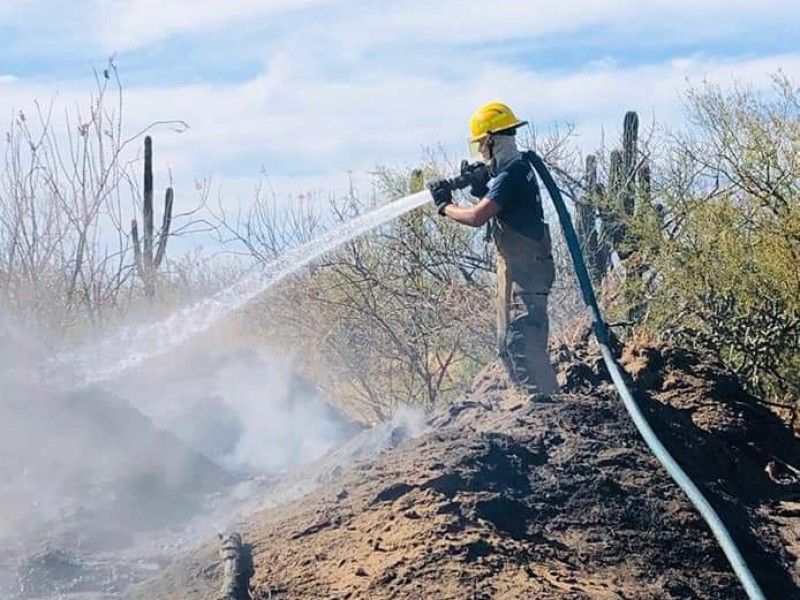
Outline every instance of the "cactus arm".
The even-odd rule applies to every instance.
[[[140,277],[144,280],[144,268],[142,263],[141,248],[140,240],[138,230],[138,225],[136,219],[133,219],[131,223],[131,234],[133,243],[134,259],[136,270]]]
[[[166,191],[165,200],[165,204],[162,224],[159,236],[156,255],[154,261],[154,269],[158,269],[163,261],[165,255],[167,242],[171,226],[173,203],[174,197],[173,188],[169,187]]]

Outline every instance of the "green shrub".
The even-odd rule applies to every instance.
[[[757,396],[794,414],[800,393],[800,188],[800,105],[796,91],[787,79],[776,77],[773,95],[765,98],[746,88],[726,92],[709,85],[688,94],[691,130],[668,137],[666,159],[660,164],[653,194],[658,211],[642,211],[631,220],[631,230],[636,237],[637,251],[629,258],[628,271],[637,274],[625,283],[642,306],[640,324],[649,330],[710,354],[736,372]]]

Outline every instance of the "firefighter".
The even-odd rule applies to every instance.
[[[473,156],[480,156],[487,168],[476,170],[471,178],[470,194],[478,201],[469,207],[453,205],[452,187],[447,180],[432,182],[429,186],[438,213],[465,225],[480,227],[490,222],[491,236],[497,250],[498,297],[497,301],[498,353],[515,385],[530,393],[552,394],[559,390],[548,350],[549,323],[547,311],[548,296],[555,278],[549,226],[544,222],[541,195],[533,168],[517,147],[516,130],[528,123],[518,119],[508,106],[500,102],[491,102],[480,107],[471,117],[469,143]]]

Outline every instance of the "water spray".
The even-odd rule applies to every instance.
[[[83,385],[97,383],[114,378],[152,358],[163,354],[209,328],[221,319],[230,315],[302,267],[344,243],[425,204],[431,199],[427,191],[422,191],[397,200],[391,201],[334,228],[315,239],[291,249],[258,269],[257,273],[245,277],[237,283],[204,300],[176,312],[167,318],[144,326],[130,327],[86,346],[57,356],[51,366],[54,371],[72,373]]]

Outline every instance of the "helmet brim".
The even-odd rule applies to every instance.
[[[490,130],[483,134],[479,136],[473,136],[468,139],[468,141],[470,144],[479,142],[489,136],[497,134],[501,134],[515,131],[519,128],[527,125],[529,121],[518,121],[507,127],[500,129],[494,130]]]

